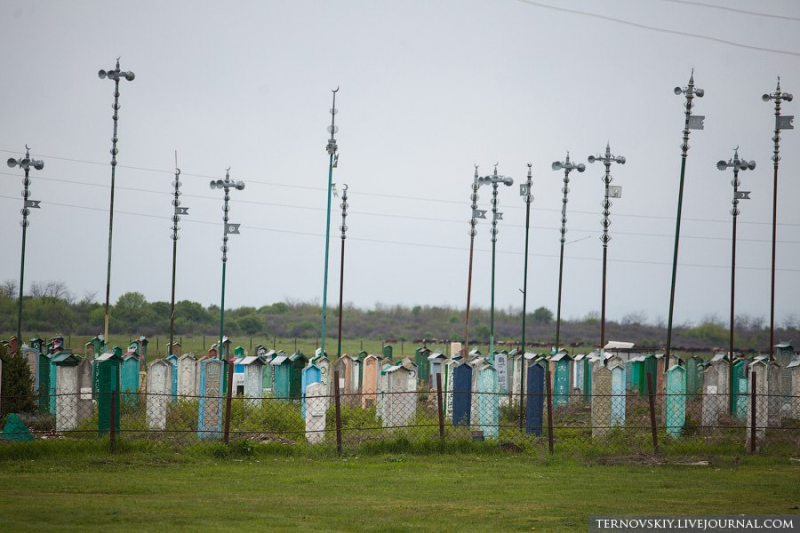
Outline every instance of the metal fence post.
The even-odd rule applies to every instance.
[[[756,421],[757,419],[756,414],[757,410],[756,397],[757,392],[756,389],[756,372],[752,370],[751,375],[751,417],[750,440],[750,452],[755,454],[756,448]]]
[[[232,360],[228,362],[227,383],[226,403],[224,425],[224,429],[223,440],[226,445],[229,443],[232,401],[232,391],[234,368],[234,362]]]
[[[111,391],[110,408],[110,450],[112,453],[116,451],[116,413],[117,391]]]
[[[340,396],[339,375],[339,371],[334,371],[334,388],[335,410],[336,439],[337,443],[337,454],[341,455],[342,451],[342,432],[340,404]]]
[[[656,455],[658,452],[658,441],[655,410],[655,393],[653,385],[653,374],[648,371],[647,376],[649,403],[650,419],[654,452]]]
[[[553,414],[552,391],[550,376],[550,371],[548,368],[546,371],[545,377],[547,397],[548,428],[548,444],[549,452],[552,456],[554,450],[553,427],[552,412]]]
[[[437,401],[438,411],[439,429],[440,439],[444,442],[445,437],[444,422],[443,400],[442,395],[442,384],[441,373],[436,373],[436,383]]]

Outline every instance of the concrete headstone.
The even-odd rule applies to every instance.
[[[315,444],[324,442],[325,438],[326,418],[326,414],[328,402],[327,393],[327,385],[320,382],[308,384],[305,390],[305,400],[306,404],[305,419],[305,431],[306,439],[309,444]]]
[[[149,429],[154,430],[162,430],[166,429],[167,413],[168,407],[172,400],[172,381],[173,364],[162,359],[152,362],[149,366],[147,378],[146,411],[147,424]]]
[[[206,359],[201,361],[200,384],[200,396],[198,420],[198,438],[220,438],[222,429],[223,402],[221,397],[222,389],[223,362],[218,359]]]
[[[592,436],[596,438],[602,438],[607,436],[611,423],[612,403],[611,405],[612,383],[611,371],[606,367],[601,365],[596,368],[593,373],[591,413],[592,429]]]

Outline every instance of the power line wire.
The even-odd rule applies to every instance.
[[[415,242],[409,242],[367,238],[363,237],[350,236],[347,238],[357,241],[375,243],[450,250],[465,251],[465,247]],[[247,226],[247,229],[259,231],[324,238],[324,235],[317,233],[252,226]],[[611,259],[610,261],[617,263],[645,264],[650,265],[668,265],[672,263],[664,262],[624,259]],[[115,212],[124,215],[169,220],[167,216],[122,211]],[[103,212],[107,209],[59,203],[55,207],[64,207]],[[720,265],[686,264],[681,262],[681,266],[690,267],[724,269],[728,269],[730,266]],[[184,219],[182,223],[198,224],[218,226],[218,222]],[[529,257],[552,258],[558,258],[555,254],[530,253]],[[498,250],[499,254],[520,256],[525,254],[523,252]],[[747,270],[769,271],[767,267],[750,267],[737,265],[737,267]],[[600,258],[570,256],[573,260],[600,261]],[[778,268],[777,271],[788,272],[800,272],[800,269]],[[490,253],[489,249],[476,248],[476,251]],[[16,199],[17,198],[1,195],[0,198]]]
[[[715,5],[685,0],[661,0],[668,2],[697,6],[711,9],[715,9],[728,11],[743,14],[763,17],[783,20],[800,21],[800,17],[795,17],[782,15],[778,15],[760,12],[751,11],[733,8],[726,6]]]
[[[544,4],[530,0],[515,0],[518,2],[532,6],[551,10],[600,19],[620,24],[647,30],[704,40],[726,45],[752,50],[800,57],[800,52],[796,52],[750,45],[713,37],[676,30],[656,27],[599,14]]]
[[[236,201],[248,204],[295,209],[323,211],[323,208],[240,199]],[[426,220],[436,222],[463,223],[457,220],[403,215],[380,214],[363,212],[354,212],[362,215],[395,218]],[[110,188],[109,184],[98,184],[37,175],[37,180],[42,180],[93,187]],[[367,196],[385,197],[393,199],[408,199],[416,202],[422,198],[353,191],[348,193],[356,197],[360,195]],[[615,216],[623,218],[640,218],[673,221],[672,217],[666,216],[617,213]],[[171,196],[172,192],[123,186],[117,186],[116,189],[145,193]],[[729,224],[729,220],[691,218],[687,218],[683,220],[695,222]],[[465,206],[464,202],[427,198],[428,201]],[[200,195],[184,194],[184,198],[196,198],[204,200],[216,200],[216,198]],[[771,225],[771,222],[749,221],[739,221],[743,225]],[[534,212],[561,212],[557,209],[537,207],[533,207]],[[573,214],[592,215],[598,214],[592,211],[573,210]],[[800,224],[782,222],[776,225],[784,227],[800,227]],[[523,209],[523,207],[509,204],[503,206],[504,209]],[[650,236],[665,236],[657,234],[641,234],[633,232],[623,234]],[[294,187],[323,191],[327,189],[299,186]],[[136,170],[151,171],[155,170],[138,167],[128,167]],[[13,173],[0,171],[0,175],[18,176]],[[71,160],[77,162],[94,164],[88,161]],[[512,223],[510,227],[523,227]],[[785,243],[792,243],[795,241],[781,241]],[[538,229],[551,229],[543,226]],[[273,185],[266,182],[260,182],[267,185]],[[708,239],[722,239],[710,237]],[[9,152],[1,149],[0,152]],[[595,231],[593,230],[579,230],[583,231]],[[41,156],[51,158],[53,156]]]

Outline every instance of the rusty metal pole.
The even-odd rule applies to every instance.
[[[775,100],[775,127],[773,139],[774,145],[773,155],[774,169],[773,206],[772,229],[772,247],[771,280],[770,328],[769,357],[770,361],[774,360],[775,302],[776,268],[776,238],[777,216],[777,198],[780,143],[780,129],[793,129],[793,116],[781,116],[781,101],[791,102],[793,98],[792,94],[781,92],[780,83],[780,78],[778,78],[776,92],[771,94],[764,94],[761,99],[765,102]]]
[[[611,239],[608,233],[608,229],[611,223],[609,219],[610,215],[610,207],[613,205],[609,199],[611,197],[617,198],[621,197],[621,187],[617,186],[612,189],[610,184],[613,180],[610,171],[611,165],[614,161],[619,164],[625,164],[626,160],[625,156],[615,156],[610,153],[610,145],[608,142],[604,155],[588,156],[588,163],[593,163],[596,161],[602,162],[605,167],[605,172],[603,178],[604,186],[604,199],[602,203],[603,211],[603,218],[601,222],[603,229],[601,240],[603,248],[602,265],[602,286],[601,309],[601,328],[600,351],[601,356],[604,356],[605,341],[606,311],[607,260],[608,248],[608,244]],[[602,359],[604,366],[606,362],[605,356]]]
[[[108,246],[106,296],[104,310],[104,340],[108,343],[109,333],[110,285],[112,254],[113,221],[114,207],[115,177],[117,162],[118,123],[119,117],[118,112],[121,106],[119,104],[119,84],[121,79],[125,79],[132,82],[136,77],[132,71],[121,71],[118,56],[115,69],[107,71],[103,70],[99,71],[98,75],[101,80],[107,78],[115,83],[114,96],[114,103],[112,107],[114,111],[113,117],[113,124],[111,173]]]
[[[525,362],[526,328],[526,315],[527,293],[528,269],[529,234],[530,220],[530,208],[534,198],[531,193],[532,189],[532,164],[528,162],[528,170],[526,183],[520,185],[520,193],[526,204],[525,241],[524,252],[523,283],[523,287],[521,291],[523,295],[521,343],[522,345],[520,359],[520,390],[522,393],[522,385],[524,382]],[[519,428],[522,432],[524,421],[524,395],[520,394]],[[512,393],[513,391],[513,377],[512,379]]]
[[[342,450],[342,434],[341,413],[340,396],[339,375],[339,371],[334,371],[334,388],[335,410],[336,439],[337,445],[337,454],[341,456]]]
[[[232,389],[234,369],[234,363],[231,359],[228,363],[227,383],[226,402],[226,409],[224,423],[224,432],[223,436],[224,444],[228,445],[229,441],[232,403]]]
[[[654,450],[654,454],[658,454],[658,441],[655,410],[655,393],[653,383],[653,377],[652,373],[648,372],[647,375],[648,391],[649,403],[650,419],[652,435],[652,439]]]
[[[564,162],[556,161],[552,163],[551,167],[553,171],[564,170],[563,186],[562,191],[563,194],[561,216],[560,243],[559,277],[558,288],[557,318],[556,333],[556,339],[555,352],[557,353],[560,347],[561,311],[564,252],[564,248],[566,241],[566,236],[567,230],[566,225],[567,219],[566,215],[567,209],[569,186],[569,173],[573,170],[577,170],[582,173],[585,169],[585,165],[581,164],[575,164],[570,162],[569,151]]]
[[[732,243],[731,276],[730,319],[729,346],[729,413],[735,416],[735,396],[734,357],[735,313],[735,279],[736,251],[737,219],[740,212],[738,206],[740,199],[749,199],[750,191],[738,191],[740,183],[738,176],[739,171],[752,170],[756,165],[755,161],[740,160],[737,147],[733,158],[728,161],[720,160],[717,164],[718,170],[724,171],[728,168],[733,168],[734,176],[732,181],[733,191],[733,196],[731,213],[732,217]]]

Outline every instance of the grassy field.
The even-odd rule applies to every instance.
[[[693,466],[672,458],[667,465],[645,457],[622,459],[565,459],[504,453],[425,455],[390,454],[341,458],[289,457],[265,453],[220,457],[209,449],[177,455],[131,451],[111,455],[100,448],[76,451],[64,456],[52,452],[25,457],[0,454],[0,530],[5,531],[299,531],[587,531],[588,515],[795,514],[800,513],[800,466],[786,458],[742,457],[712,458],[709,466]]]

